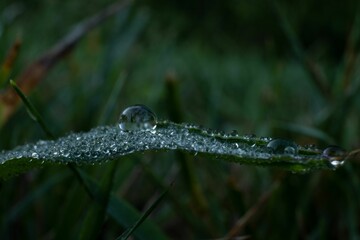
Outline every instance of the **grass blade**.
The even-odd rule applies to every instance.
[[[24,94],[13,80],[10,80],[10,83],[25,105],[31,118],[38,123],[39,123],[40,127],[43,129],[47,136],[48,137],[53,139],[54,137],[54,136],[51,132],[47,126],[39,113],[33,105]]]
[[[140,213],[125,201],[126,200],[119,199],[111,193],[107,209],[107,213],[118,223],[122,226],[127,228],[131,226],[131,222],[133,222],[140,218]],[[146,221],[139,227],[138,231],[133,234],[140,239],[148,239],[150,235],[155,239],[168,239],[157,226],[150,221]],[[88,188],[94,190],[94,198],[98,201],[102,201],[104,194],[99,187],[97,183],[88,176],[84,171],[80,170],[79,169],[79,173],[84,181]]]
[[[318,65],[307,56],[299,39],[286,17],[282,7],[280,3],[276,0],[270,0],[270,3],[273,8],[281,26],[283,31],[289,42],[292,48],[295,55],[303,66],[305,70],[307,70],[311,77],[310,79],[312,80],[314,84],[322,95],[327,98],[331,100],[331,93],[329,85],[327,80],[325,76]]]
[[[97,239],[98,236],[103,224],[106,214],[106,210],[108,205],[109,199],[111,192],[113,180],[113,177],[116,171],[117,161],[112,162],[112,164],[109,164],[105,170],[103,175],[103,179],[99,186],[100,189],[103,194],[101,198],[101,204],[93,204],[90,209],[89,209],[81,230],[80,239]]]
[[[157,199],[143,214],[133,226],[125,231],[122,235],[115,239],[120,240],[125,240],[129,238],[132,234],[146,219],[154,210],[162,200],[165,196],[168,191],[168,189],[167,189],[162,192],[162,193]],[[173,182],[169,185],[172,186]]]
[[[266,145],[273,139],[225,134],[188,124],[176,124],[169,122],[159,122],[155,132],[147,131],[120,131],[118,126],[104,126],[96,128],[86,133],[74,133],[62,138],[50,141],[40,141],[34,144],[28,144],[0,153],[0,177],[4,178],[24,171],[32,167],[37,167],[42,164],[90,164],[101,163],[130,155],[136,152],[179,150],[204,156],[242,164],[262,166],[282,167],[293,172],[304,172],[319,169],[335,169],[340,165],[332,166],[332,158],[322,155],[322,150],[317,148],[310,148],[295,145],[298,151],[294,154],[275,152]],[[336,160],[346,158],[347,152],[342,156],[337,156]]]

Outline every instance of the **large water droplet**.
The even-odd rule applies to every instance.
[[[296,144],[294,142],[286,140],[280,139],[274,139],[267,144],[267,147],[271,149],[273,153],[278,154],[297,154],[298,150],[298,148]]]
[[[340,160],[344,158],[346,153],[347,152],[343,149],[337,146],[330,146],[324,150],[322,154],[325,157],[329,158],[331,160]]]
[[[157,121],[156,116],[150,109],[143,105],[134,105],[125,109],[120,116],[119,122],[119,126],[122,131],[143,130],[154,130],[156,127]]]

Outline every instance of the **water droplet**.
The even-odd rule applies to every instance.
[[[120,116],[119,122],[119,126],[122,131],[143,130],[154,130],[156,127],[157,121],[156,116],[150,109],[143,105],[134,105],[125,109]]]
[[[346,153],[347,152],[343,149],[337,146],[329,146],[323,151],[322,156],[328,158],[333,161],[338,161],[344,158]],[[339,165],[337,164],[332,164],[332,162],[330,163],[333,165]]]
[[[286,148],[285,146],[284,153],[287,154],[296,154],[297,151],[295,150],[297,149],[292,146],[287,146]]]
[[[37,153],[35,152],[33,152],[31,156],[32,156],[32,157],[37,159],[39,157]]]
[[[267,144],[267,147],[271,149],[273,153],[278,154],[284,154],[282,153],[289,154],[297,154],[298,150],[298,148],[296,144],[294,142],[286,140],[280,139],[276,139],[271,141]]]
[[[245,140],[251,140],[257,137],[256,136],[255,134],[246,134],[244,137]]]
[[[260,137],[260,140],[265,142],[269,142],[273,140],[271,137]]]
[[[316,149],[316,145],[314,144],[308,144],[303,147],[309,150],[315,150]]]
[[[234,137],[238,136],[238,131],[236,130],[232,130],[230,134],[233,138]]]

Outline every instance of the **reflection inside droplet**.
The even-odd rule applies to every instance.
[[[330,162],[332,166],[337,167],[343,165],[344,161],[342,161],[334,160]]]
[[[330,146],[325,149],[324,150],[322,154],[325,157],[329,158],[331,160],[339,160],[343,159],[346,153],[347,152],[343,149],[337,146]]]
[[[156,116],[150,109],[143,105],[134,105],[125,109],[120,116],[119,122],[119,126],[122,131],[143,130],[154,130],[156,127],[157,121]]]
[[[294,142],[286,140],[280,139],[273,139],[275,140],[271,140],[267,145],[267,146],[273,153],[278,154],[297,154],[298,152],[298,148],[296,144]]]

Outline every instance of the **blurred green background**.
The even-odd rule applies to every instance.
[[[359,118],[360,102],[358,95],[360,88],[360,3],[354,0],[336,1],[214,1],[175,1],[156,0],[152,1],[135,1],[85,35],[72,51],[62,57],[29,94],[29,98],[38,109],[56,136],[63,136],[70,132],[86,131],[101,124],[116,124],[120,112],[129,105],[141,103],[153,109],[159,118],[194,123],[226,132],[236,130],[240,133],[291,139],[300,144],[315,144],[321,147],[337,144],[351,151],[359,146],[360,134]],[[337,171],[312,172],[304,175],[294,174],[278,169],[268,169],[225,163],[196,156],[168,152],[139,154],[119,161],[114,179],[113,192],[142,212],[147,207],[158,191],[176,177],[176,184],[170,190],[172,196],[165,199],[150,218],[170,239],[217,239],[228,235],[239,220],[244,221],[234,236],[245,236],[251,239],[360,239],[360,169],[356,160],[347,163]],[[23,174],[0,183],[1,239],[77,239],[87,216],[87,209],[94,204],[66,167],[48,167]],[[21,49],[6,79],[16,79],[29,64],[46,52],[66,35],[77,24],[114,2],[107,0],[82,1],[56,0],[2,0],[0,4],[0,61],[5,61],[8,51],[17,39],[21,41]],[[0,149],[10,149],[18,145],[47,138],[22,105],[0,129]],[[106,217],[96,239],[114,239],[125,230],[114,221]],[[87,172],[97,178],[101,178],[106,165],[83,167]],[[7,80],[1,79],[1,91],[5,92]],[[191,162],[187,167],[181,162],[185,159]]]

